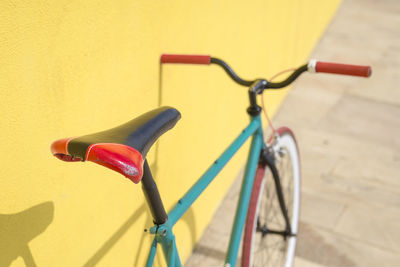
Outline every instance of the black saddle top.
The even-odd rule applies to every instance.
[[[51,149],[54,155],[63,155],[72,157],[72,159],[78,159],[84,161],[90,146],[103,143],[119,144],[129,146],[140,152],[143,158],[144,158],[152,145],[161,135],[173,127],[181,117],[180,112],[171,107],[160,107],[144,114],[120,126],[104,131],[79,137],[61,139],[53,143]]]
[[[169,107],[161,107],[148,112],[122,125],[108,130],[93,134],[87,135],[70,140],[68,144],[68,151],[70,155],[83,159],[84,159],[89,146],[99,143],[113,143],[126,145],[135,149],[141,153],[144,158],[152,145],[161,135],[173,127],[180,118],[180,113],[176,109]]]

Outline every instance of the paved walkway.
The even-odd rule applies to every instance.
[[[324,266],[341,267],[366,266],[400,266],[400,77],[400,0],[344,0],[335,18],[315,50],[312,57],[329,61],[355,62],[361,64],[369,64],[373,66],[373,76],[369,79],[341,77],[333,75],[305,75],[298,81],[274,119],[276,125],[289,125],[295,132],[299,141],[302,163],[302,200],[300,232],[296,256],[295,266],[320,267]],[[229,235],[232,218],[234,213],[240,179],[237,179],[201,240],[195,249],[185,266],[222,266]]]

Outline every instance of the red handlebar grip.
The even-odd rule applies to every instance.
[[[211,56],[207,55],[186,55],[166,54],[162,54],[161,57],[161,63],[172,63],[179,64],[177,63],[186,64],[206,64],[206,65],[210,64],[211,58]]]
[[[348,64],[331,63],[327,62],[323,62],[317,61],[315,65],[315,72],[331,73],[336,74],[348,75],[365,77],[369,77],[371,74],[371,67],[369,66],[352,65]]]

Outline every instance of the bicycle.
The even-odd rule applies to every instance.
[[[163,54],[160,63],[203,64],[215,64],[221,66],[232,79],[240,85],[248,87],[249,105],[247,112],[250,117],[250,123],[182,197],[169,213],[166,212],[146,158],[146,154],[157,139],[164,133],[174,127],[180,118],[180,112],[171,107],[161,107],[148,112],[122,125],[102,132],[75,138],[60,139],[51,144],[51,153],[63,161],[90,161],[104,166],[120,173],[135,183],[142,182],[142,188],[154,222],[149,231],[154,237],[147,259],[146,266],[152,266],[156,255],[158,244],[162,247],[164,256],[168,266],[182,266],[172,229],[176,223],[197,199],[243,144],[252,136],[249,155],[247,161],[225,261],[225,266],[236,266],[237,257],[242,234],[243,240],[241,266],[292,266],[293,262],[298,230],[300,202],[300,162],[297,144],[293,133],[288,127],[273,128],[273,133],[265,142],[261,117],[262,108],[257,104],[257,97],[267,89],[280,89],[290,84],[306,71],[314,73],[319,72],[367,77],[371,76],[371,67],[323,62],[312,60],[296,69],[282,82],[272,82],[265,79],[245,80],[239,77],[225,61],[206,55],[175,55]]]

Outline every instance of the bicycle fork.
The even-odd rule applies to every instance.
[[[264,148],[261,154],[260,160],[262,164],[267,166],[271,171],[273,178],[280,208],[285,221],[286,227],[285,231],[274,230],[263,227],[266,229],[261,229],[263,237],[266,233],[274,234],[278,234],[282,235],[285,239],[288,237],[296,235],[292,233],[290,221],[288,215],[286,204],[282,191],[282,188],[278,171],[275,164],[276,162],[274,155],[270,152],[269,152],[267,148]],[[257,225],[257,229],[262,226]]]

